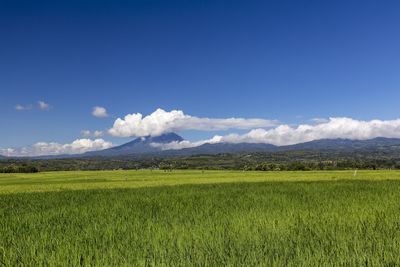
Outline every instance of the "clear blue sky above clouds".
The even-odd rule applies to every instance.
[[[386,120],[399,118],[400,80],[400,2],[396,1],[174,1],[30,1],[6,0],[0,2],[0,147],[23,146],[41,141],[66,143],[80,138],[80,131],[84,129],[94,130],[110,128],[116,118],[138,112],[147,115],[159,108],[168,111],[174,109],[183,110],[185,114],[201,117],[220,118],[234,117],[276,119],[283,123],[294,124],[306,122],[311,118],[346,117],[363,120],[379,119]],[[100,119],[90,115],[94,106],[105,107],[113,117]],[[208,138],[216,133],[187,131],[185,137],[195,139]],[[36,106],[39,99],[53,106],[49,111],[42,111]],[[14,110],[17,104],[34,106],[31,110]],[[103,137],[117,144],[127,140]]]

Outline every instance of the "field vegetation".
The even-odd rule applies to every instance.
[[[267,265],[290,266],[338,265],[384,265],[391,266],[400,264],[400,171],[359,171],[355,177],[353,171],[265,172],[241,171],[191,171],[133,170],[124,171],[16,173],[0,174],[0,264],[7,266],[125,266],[129,265],[150,266],[232,265],[239,266],[263,266]]]

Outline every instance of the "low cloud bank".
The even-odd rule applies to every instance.
[[[186,148],[195,147],[208,143],[213,144],[222,142],[223,136],[219,136],[217,135],[212,138],[207,140],[202,140],[194,142],[193,142],[186,140],[180,141],[175,141],[168,143],[152,143],[150,144],[151,146],[161,148],[162,150],[177,149],[181,149]]]
[[[321,139],[328,139],[341,138],[357,140],[364,140],[379,137],[396,138],[400,138],[400,119],[383,121],[383,120],[362,121],[343,117],[345,118],[331,118],[325,122],[315,125],[304,124],[297,127],[291,127],[288,125],[281,125],[275,128],[269,130],[261,129],[254,129],[247,133],[242,135],[236,134],[231,134],[224,136],[215,136],[211,139],[194,142],[185,141],[179,142],[174,142],[167,144],[152,144],[163,149],[178,149],[197,146],[207,143],[217,143],[221,142],[232,143],[265,143],[279,146],[296,144]]]
[[[156,111],[149,115],[144,117],[141,113],[128,114],[123,119],[119,118],[115,121],[113,127],[107,131],[109,134],[115,137],[127,137],[156,136],[170,132],[179,132],[183,130],[195,130],[210,131],[234,129],[249,129],[263,127],[270,127],[276,125],[276,121],[263,119],[225,118],[201,118],[184,114],[182,110],[173,110],[168,112],[158,108]]]
[[[45,142],[39,142],[30,146],[19,148],[8,148],[6,149],[0,148],[0,155],[11,157],[38,156],[50,155],[71,154],[78,154],[90,151],[93,151],[105,149],[115,146],[110,142],[106,141],[102,139],[97,139],[93,140],[89,139],[78,139],[69,144],[61,144],[54,142],[47,143]]]

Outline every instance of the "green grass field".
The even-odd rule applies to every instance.
[[[356,177],[349,171],[291,172],[192,171],[177,171],[169,172],[144,170],[140,171],[59,172],[29,174],[0,174],[0,265],[11,266],[187,266],[195,265],[270,266],[352,265],[391,266],[400,264],[400,171],[359,171]]]

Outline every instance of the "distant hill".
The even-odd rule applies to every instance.
[[[93,157],[107,157],[120,156],[134,154],[143,154],[160,152],[163,150],[159,147],[155,147],[150,144],[153,143],[159,143],[164,144],[176,141],[180,142],[184,140],[182,137],[174,133],[169,133],[154,137],[150,136],[137,138],[132,141],[119,146],[117,146],[107,149],[97,151],[93,151],[87,152],[80,154],[72,154],[52,155],[48,155],[32,157],[11,157],[14,158],[33,158],[42,159],[65,158],[70,158]],[[0,157],[7,158],[0,155]]]
[[[240,153],[263,152],[296,151],[331,152],[357,152],[380,151],[389,154],[400,154],[400,139],[396,138],[382,138],[382,137],[366,140],[334,139],[326,139],[316,140],[308,142],[285,146],[277,146],[269,144],[259,143],[218,143],[212,144],[208,143],[195,147],[172,150],[166,150],[162,151],[160,147],[155,147],[150,144],[155,143],[165,144],[176,141],[179,142],[184,140],[182,137],[174,133],[169,133],[154,137],[149,136],[138,138],[125,144],[107,149],[98,151],[87,152],[82,154],[72,155],[42,156],[33,158],[41,158],[45,159],[58,158],[72,158],[95,157],[110,157],[129,158],[134,159],[138,158],[155,157],[163,158],[184,157],[196,155],[212,155],[224,153],[231,153],[235,154]]]
[[[337,139],[324,139],[292,145],[284,146],[277,146],[269,144],[259,143],[240,143],[236,144],[230,143],[220,143],[210,144],[208,143],[195,147],[176,150],[169,150],[147,153],[139,153],[125,154],[133,159],[139,158],[154,157],[167,158],[184,157],[196,155],[212,155],[224,153],[231,153],[235,154],[240,153],[265,152],[269,153],[273,152],[296,151],[327,152],[337,153],[340,152],[360,152],[364,153],[373,152],[384,152],[387,154],[400,154],[400,139],[390,138],[373,138],[375,139],[363,140]]]
[[[371,151],[384,151],[390,153],[400,153],[400,139],[396,138],[373,138],[375,139],[363,140],[337,139],[322,139],[293,145],[283,146],[277,146],[269,144],[259,143],[240,143],[236,144],[228,143],[204,144],[197,147],[188,148],[177,150],[168,150],[156,153],[159,157],[182,157],[196,155],[212,155],[222,153],[270,152],[289,151],[302,151],[325,152],[355,152],[360,151],[364,152]]]
[[[161,148],[152,146],[151,143],[156,143],[165,144],[170,143],[175,141],[179,142],[184,140],[182,137],[174,133],[166,133],[168,134],[163,134],[159,136],[153,137],[150,136],[138,138],[130,142],[126,143],[122,145],[99,151],[87,152],[79,156],[115,156],[133,154],[144,153],[157,152],[161,151]]]
[[[196,147],[186,148],[175,150],[166,150],[156,153],[156,156],[163,157],[183,157],[195,155],[212,155],[224,153],[232,153],[236,154],[236,153],[259,152],[271,152],[278,151],[278,147],[274,145],[261,143],[240,143],[236,144],[232,143],[217,143],[213,144],[207,143]]]
[[[379,137],[374,139],[362,140],[338,139],[323,139],[292,145],[286,146],[282,146],[278,147],[279,152],[280,151],[295,150],[293,151],[302,150],[312,151],[329,152],[344,152],[353,151],[368,150],[391,149],[400,149],[400,138],[385,138]]]

